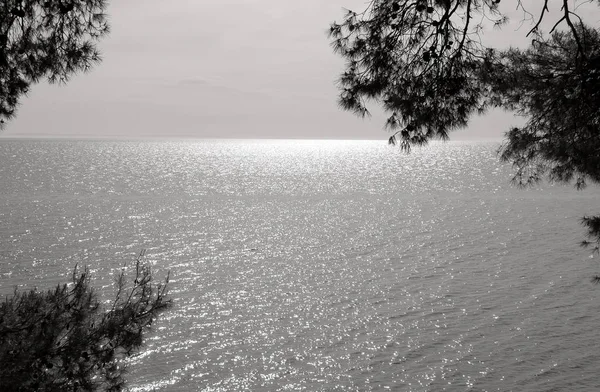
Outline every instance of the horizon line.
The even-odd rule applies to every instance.
[[[316,141],[374,141],[388,143],[388,137],[371,139],[363,138],[326,138],[296,137],[234,137],[212,137],[190,136],[177,135],[173,136],[135,135],[84,135],[62,134],[35,134],[13,135],[4,135],[0,131],[0,140],[37,139],[60,139],[64,140],[68,139],[75,140],[128,140],[263,140]],[[502,138],[495,137],[485,138],[474,139],[462,139],[464,138],[455,139],[451,138],[447,140],[437,139],[429,141],[429,143],[464,142],[502,142]]]

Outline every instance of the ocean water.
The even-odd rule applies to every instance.
[[[348,141],[136,141],[18,140],[0,139],[0,294],[9,295],[15,286],[47,288],[68,280],[75,264],[90,266],[96,283],[109,297],[114,274],[144,248],[158,278],[171,271],[170,292],[176,305],[159,319],[142,352],[132,360],[128,381],[136,391],[599,391],[600,317],[597,311],[600,288],[589,281],[600,268],[599,261],[577,245],[584,235],[579,218],[598,212],[600,191],[596,186],[580,192],[568,186],[544,185],[523,191],[510,185],[511,167],[498,163],[493,143],[439,143],[406,155],[382,142]]]

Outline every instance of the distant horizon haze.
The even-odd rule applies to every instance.
[[[157,0],[132,0],[125,2],[111,2],[107,8],[112,32],[98,44],[103,60],[88,73],[75,75],[66,85],[49,85],[45,82],[33,85],[27,97],[23,98],[15,119],[11,120],[0,133],[0,137],[75,137],[79,138],[148,137],[322,139],[361,139],[387,140],[389,133],[384,130],[386,114],[374,103],[367,105],[374,117],[363,119],[338,108],[336,80],[343,71],[343,60],[333,52],[327,34],[329,23],[343,20],[344,9],[361,10],[367,5],[363,0],[307,0],[303,2],[286,2],[271,0],[205,0],[201,2],[174,0],[168,4]],[[493,111],[483,116],[473,118],[467,129],[450,133],[451,140],[500,139],[509,128],[523,122],[509,113]],[[495,47],[522,46],[530,42],[526,35],[529,23],[518,23],[524,17],[508,2],[502,2],[502,11],[511,17],[512,23],[499,30],[485,28],[485,42]],[[581,4],[577,12],[593,20],[598,14],[596,6]],[[527,7],[537,10],[536,1],[523,1]],[[550,5],[550,13],[559,10],[559,5]]]

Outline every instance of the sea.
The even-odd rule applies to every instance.
[[[236,140],[126,140],[0,139],[0,295],[9,297],[15,288],[44,290],[69,281],[75,265],[90,267],[93,284],[107,301],[114,292],[114,278],[123,266],[131,265],[142,250],[158,281],[170,273],[169,292],[175,306],[156,321],[141,351],[129,361],[127,380],[134,391],[600,391],[600,287],[590,280],[600,269],[597,256],[578,244],[586,238],[580,219],[599,212],[600,188],[593,186],[579,192],[572,186],[543,183],[525,190],[510,184],[514,168],[498,161],[496,142],[440,142],[405,153],[381,141]]]

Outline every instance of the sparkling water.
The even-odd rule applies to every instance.
[[[0,140],[0,293],[8,296],[16,287],[45,289],[68,281],[75,264],[90,266],[95,283],[109,299],[114,275],[144,248],[158,278],[171,271],[170,293],[176,305],[157,321],[140,354],[132,360],[128,381],[134,391],[551,391],[594,391],[600,389],[598,374],[600,323],[597,307],[600,288],[589,281],[600,268],[590,250],[578,247],[585,234],[579,223],[581,216],[597,213],[600,191],[595,186],[579,192],[568,186],[547,185],[523,190],[510,185],[511,167],[499,164],[493,143],[440,143],[405,154],[378,141],[138,141]]]

